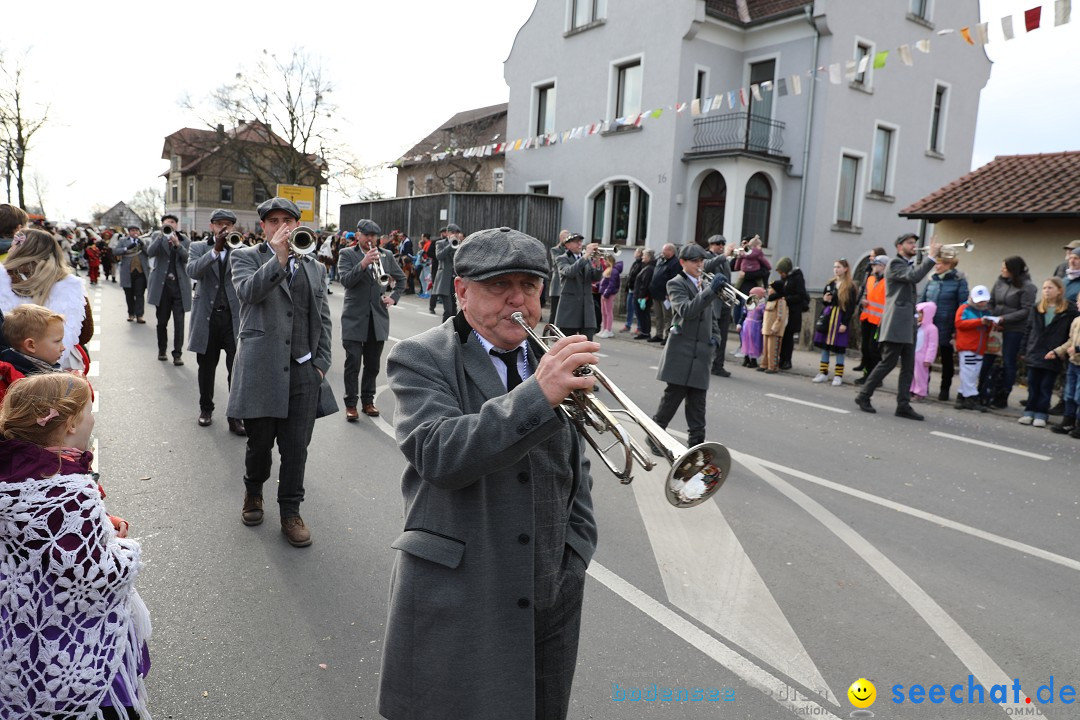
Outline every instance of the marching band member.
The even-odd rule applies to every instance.
[[[396,398],[396,437],[408,464],[402,476],[406,530],[392,545],[396,550],[380,681],[379,712],[391,720],[407,718],[565,718],[575,669],[585,571],[597,544],[589,469],[576,428],[556,408],[572,391],[590,389],[594,379],[573,374],[579,366],[596,362],[597,345],[578,335],[558,340],[537,362],[512,314],[520,311],[532,326],[541,319],[540,292],[548,271],[547,249],[539,240],[507,227],[473,233],[457,251],[455,284],[462,311],[451,321],[396,344],[388,357],[388,376]]]
[[[454,284],[455,273],[454,266],[454,259],[457,248],[463,240],[464,234],[458,225],[452,223],[446,226],[447,236],[436,241],[436,257],[438,261],[438,268],[435,278],[432,291],[433,296],[440,295],[443,305],[443,322],[454,316],[457,312],[457,307]]]
[[[140,236],[141,228],[137,225],[131,225],[127,228],[128,236],[117,236],[110,246],[115,258],[120,264],[120,285],[124,290],[129,322],[135,321],[139,324],[145,324],[144,316],[145,296],[147,277],[150,266],[145,244]]]
[[[233,284],[230,263],[231,251],[224,241],[235,225],[237,219],[234,213],[225,209],[216,209],[210,217],[211,238],[191,244],[187,269],[188,276],[198,283],[193,298],[193,309],[187,349],[197,354],[200,415],[197,423],[203,427],[211,425],[215,406],[213,401],[216,370],[222,352],[224,352],[227,371],[227,381],[230,388],[236,347],[236,336],[240,326],[239,304]],[[242,436],[246,434],[242,419],[228,417],[229,432]]]
[[[389,336],[390,319],[388,309],[399,301],[405,281],[405,275],[391,252],[378,247],[377,239],[381,232],[380,227],[370,219],[361,219],[357,225],[358,244],[341,251],[339,257],[339,281],[346,290],[341,320],[341,336],[346,355],[344,372],[346,421],[358,420],[357,401],[361,401],[362,413],[375,418],[380,414],[374,403],[376,384],[384,344]],[[380,268],[382,273],[389,275],[389,286],[381,285]],[[358,379],[363,364],[363,376],[358,389]]]
[[[177,216],[167,213],[162,218],[162,230],[153,231],[147,253],[155,261],[150,277],[147,302],[156,307],[158,355],[158,360],[167,360],[166,351],[168,340],[168,323],[171,315],[173,322],[173,365],[183,366],[182,353],[185,320],[184,316],[191,308],[191,282],[186,269],[191,239],[179,232]]]
[[[592,283],[602,278],[602,268],[597,255],[598,243],[589,243],[582,254],[583,235],[575,233],[568,236],[563,244],[567,251],[556,256],[555,269],[561,279],[561,293],[555,323],[566,335],[583,334],[591,341],[598,327],[598,321],[591,289]]]
[[[331,322],[322,264],[290,253],[290,237],[300,218],[300,210],[289,199],[274,197],[257,207],[267,242],[232,252],[231,273],[240,308],[240,323],[235,365],[235,381],[231,388],[227,416],[243,419],[247,435],[242,522],[250,527],[263,521],[263,484],[269,477],[275,440],[281,456],[277,494],[282,531],[293,547],[310,546],[311,534],[298,512],[303,499],[306,459],[315,419],[338,411],[325,375],[331,364]]]

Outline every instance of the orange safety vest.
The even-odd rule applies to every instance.
[[[866,281],[866,290],[865,297],[867,305],[860,314],[860,321],[865,321],[875,325],[880,325],[885,307],[885,279],[871,274]]]

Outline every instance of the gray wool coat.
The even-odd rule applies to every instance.
[[[602,270],[592,264],[591,260],[585,256],[575,260],[571,253],[565,252],[556,257],[556,271],[561,279],[561,294],[555,324],[561,328],[595,329],[599,327],[592,291],[592,282],[602,279]]]
[[[122,288],[131,288],[131,264],[133,256],[139,258],[145,275],[149,277],[151,270],[148,256],[146,250],[145,240],[139,237],[139,252],[126,256],[126,251],[130,245],[131,237],[126,235],[116,237],[109,246],[119,264],[119,283]]]
[[[433,285],[432,294],[441,295],[451,295],[455,294],[454,281],[454,258],[457,250],[451,247],[449,239],[439,239],[436,243],[436,257],[438,261],[438,270]]]
[[[703,389],[708,389],[712,357],[713,320],[713,304],[717,296],[708,289],[700,291],[684,273],[680,273],[667,282],[666,288],[673,314],[672,328],[658,366],[657,379],[663,382]]]
[[[224,260],[212,257],[213,241],[198,241],[191,244],[186,270],[190,279],[197,283],[192,299],[192,310],[187,347],[189,351],[202,354],[206,352],[209,339],[209,325],[219,287],[224,283],[224,289],[231,312],[233,334],[238,334],[240,326],[239,301],[232,281],[231,268],[231,254],[228,250]]]
[[[168,271],[171,245],[165,237],[158,230],[152,233],[147,255],[154,260],[154,266],[148,280],[147,302],[152,305],[158,305],[161,299]],[[191,311],[192,297],[191,281],[187,271],[187,265],[189,258],[189,249],[191,242],[185,235],[179,234],[180,244],[177,250],[176,266],[177,270],[177,276],[184,312]]]
[[[338,265],[338,280],[346,290],[341,320],[341,336],[343,341],[367,342],[370,323],[374,323],[376,341],[386,341],[389,336],[390,321],[388,307],[381,301],[382,291],[381,285],[376,281],[371,267],[362,268],[360,263],[365,254],[358,245],[340,251]],[[389,251],[380,248],[380,261],[385,272],[391,276],[393,288],[391,295],[395,305],[400,298],[405,282],[405,277],[397,261]]]
[[[890,262],[886,270],[886,290],[885,307],[879,331],[879,342],[886,342],[914,344],[916,340],[916,324],[917,284],[935,267],[936,261],[929,257],[925,258],[921,265],[911,265],[903,258],[896,256]]]
[[[396,398],[395,427],[398,444],[408,463],[402,477],[404,532],[390,546],[397,550],[393,568],[378,703],[379,713],[392,720],[499,720],[534,717],[534,547],[522,537],[534,538],[534,489],[537,483],[551,482],[551,457],[571,458],[572,474],[564,541],[588,564],[597,544],[589,468],[578,433],[562,414],[551,408],[533,376],[508,394],[483,347],[460,316],[393,346],[386,369]]]
[[[284,270],[266,243],[231,252],[231,273],[236,295],[240,302],[240,320],[233,376],[226,416],[241,419],[263,417],[284,418],[288,415],[291,355],[288,343],[292,335],[292,299]],[[313,356],[310,362],[323,373],[318,402],[317,418],[334,413],[339,409],[325,375],[331,366],[331,341],[332,327],[324,278],[325,268],[321,263],[309,259],[298,263],[298,272],[304,272],[311,292],[309,318],[309,341]]]

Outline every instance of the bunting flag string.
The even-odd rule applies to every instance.
[[[613,120],[603,120],[527,138],[508,139],[494,138],[491,143],[468,148],[436,147],[429,152],[367,167],[364,171],[373,171],[388,167],[400,167],[407,162],[441,161],[449,157],[484,157],[561,144],[624,128],[640,128],[646,120],[659,120],[667,109],[679,116],[687,111],[695,118],[723,111],[726,102],[727,110],[745,109],[753,102],[763,102],[767,93],[777,97],[800,96],[803,90],[803,80],[818,81],[827,80],[828,84],[839,85],[846,79],[852,83],[871,66],[876,70],[884,70],[891,52],[895,52],[903,66],[912,67],[914,63],[912,48],[925,55],[931,53],[931,37],[923,37],[912,43],[901,44],[894,50],[884,50],[837,62],[763,82],[719,92],[710,98],[697,98],[651,109],[644,109]],[[1038,5],[1023,11],[1023,30],[1018,30],[1014,14],[1006,15],[993,24],[995,29],[1000,26],[1000,36],[991,36],[991,22],[981,22],[959,28],[944,28],[933,33],[939,37],[958,35],[967,46],[979,46],[1015,40],[1018,32],[1028,34],[1043,27],[1043,5]],[[1045,0],[1053,7],[1053,28],[1071,23],[1072,0]],[[1050,23],[1048,10],[1046,26]]]

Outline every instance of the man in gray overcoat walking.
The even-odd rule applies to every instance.
[[[188,350],[197,354],[200,416],[198,426],[209,426],[212,422],[216,370],[221,354],[225,354],[228,385],[231,389],[233,363],[236,349],[236,337],[240,326],[239,303],[232,280],[230,264],[230,250],[225,241],[236,222],[236,215],[228,209],[216,209],[210,216],[211,239],[191,243],[187,268],[188,276],[197,283],[193,296]],[[230,432],[243,437],[245,433],[242,419],[229,417],[228,424]]]
[[[729,328],[732,317],[731,308],[722,300],[718,297],[714,303],[713,313],[714,351],[711,374],[721,377],[730,377],[731,372],[725,369],[726,351]],[[704,267],[704,271],[713,275],[722,275],[729,284],[732,273],[729,260],[726,253],[726,239],[721,235],[713,235],[708,240],[708,255]]]
[[[331,364],[331,322],[322,263],[290,254],[290,236],[300,217],[300,211],[289,199],[274,197],[257,206],[266,242],[232,252],[231,273],[240,306],[240,325],[234,377],[226,415],[244,419],[247,435],[242,522],[250,527],[263,521],[263,484],[269,479],[275,440],[281,453],[277,497],[283,533],[290,544],[300,548],[311,544],[311,533],[298,512],[304,497],[304,482],[307,454],[315,419],[338,410],[325,376]]]
[[[438,263],[438,269],[433,285],[432,294],[440,296],[443,306],[443,322],[457,314],[457,305],[454,284],[455,271],[454,259],[457,248],[463,240],[464,235],[460,227],[452,223],[447,226],[447,238],[436,241],[436,248],[435,252]]]
[[[683,247],[679,259],[682,271],[666,283],[666,290],[672,313],[672,323],[657,371],[657,379],[667,384],[653,420],[664,429],[685,399],[685,413],[688,431],[688,444],[692,447],[705,441],[706,415],[706,397],[708,391],[714,339],[713,306],[726,279],[722,274],[716,274],[709,287],[701,288],[701,278],[707,253],[694,242]],[[654,454],[663,455],[650,439],[646,438]]]
[[[173,365],[183,366],[182,354],[183,340],[185,333],[185,315],[191,308],[191,282],[186,268],[189,257],[190,239],[178,230],[178,217],[172,214],[162,216],[162,228],[152,233],[147,253],[154,265],[149,280],[147,302],[156,307],[158,359],[165,362],[168,342],[168,323],[171,316],[173,323],[173,336],[172,351]]]
[[[390,321],[388,308],[399,301],[405,281],[404,274],[392,253],[378,246],[378,238],[382,232],[380,227],[370,219],[361,219],[357,225],[358,244],[340,251],[338,266],[338,280],[346,290],[341,321],[341,336],[346,355],[344,373],[346,421],[358,420],[357,401],[361,402],[362,413],[377,418],[380,413],[374,403],[376,384],[384,344],[389,336]],[[376,275],[376,260],[381,264],[383,272],[389,275],[389,287],[384,287]],[[358,382],[362,363],[363,367],[362,381]]]
[[[564,242],[566,252],[557,255],[555,259],[555,271],[559,274],[561,282],[561,293],[555,323],[566,335],[583,334],[591,341],[599,325],[592,293],[592,283],[600,280],[602,276],[602,266],[595,254],[598,247],[597,243],[589,243],[582,253],[582,246],[584,239],[580,234],[573,233]]]
[[[865,383],[854,400],[863,412],[876,413],[870,401],[874,392],[899,361],[901,367],[898,384],[896,416],[919,421],[925,418],[910,406],[910,389],[915,369],[916,317],[917,284],[934,268],[941,244],[932,241],[926,258],[918,265],[914,264],[917,253],[918,236],[912,233],[899,235],[896,241],[897,256],[891,260],[886,270],[886,290],[885,307],[879,331],[880,362],[866,378]]]
[[[575,669],[585,572],[597,544],[589,468],[577,430],[556,407],[574,390],[590,390],[594,379],[573,374],[579,366],[595,363],[599,346],[578,335],[561,339],[539,358],[522,328],[510,316],[519,311],[531,327],[541,320],[540,292],[548,271],[547,251],[541,241],[506,227],[473,233],[462,245],[456,256],[456,289],[463,310],[454,320],[396,344],[388,357],[388,377],[396,398],[396,438],[408,464],[402,476],[405,530],[392,545],[395,550],[377,710],[389,720],[504,720],[508,718],[565,718]]]
[[[124,290],[128,316],[127,321],[145,325],[144,315],[145,293],[150,265],[145,243],[140,237],[141,229],[136,225],[130,225],[126,236],[117,236],[110,245],[110,250],[119,266],[120,285]]]

